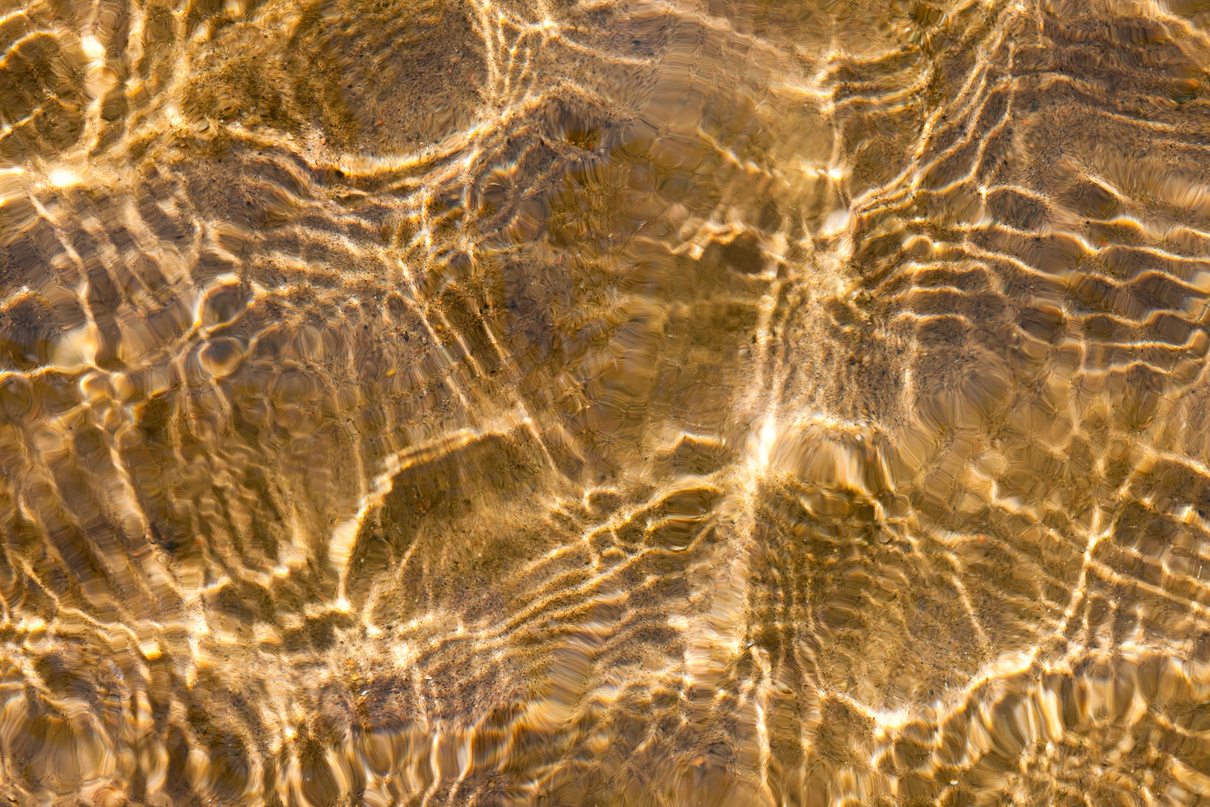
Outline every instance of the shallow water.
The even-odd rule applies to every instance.
[[[959,805],[1190,805],[1210,803],[1210,103],[1210,6],[1196,2],[712,2],[625,0],[196,0],[3,1],[0,22],[0,788],[14,805]]]

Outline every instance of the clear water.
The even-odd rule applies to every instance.
[[[1210,311],[1209,6],[1196,2],[703,2],[488,0],[4,1],[0,15],[0,792],[16,805],[947,805],[1193,805],[1210,803]]]

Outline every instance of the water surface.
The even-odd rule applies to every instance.
[[[0,17],[0,788],[13,805],[946,805],[1201,805],[1210,797],[1210,309],[1209,8],[1198,2],[708,2],[636,0],[196,0],[4,0]]]

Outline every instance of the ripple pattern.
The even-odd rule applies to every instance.
[[[1210,161],[1210,17],[1197,2],[1010,0],[815,2],[683,0],[0,0],[0,791],[14,805],[682,805],[1203,805],[1210,799]]]

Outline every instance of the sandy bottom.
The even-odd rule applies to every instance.
[[[1210,798],[1210,307],[1209,13],[1193,2],[663,2],[604,0],[194,0],[39,0],[0,4],[0,788],[13,805],[340,807],[344,805],[945,805],[1198,805]]]

